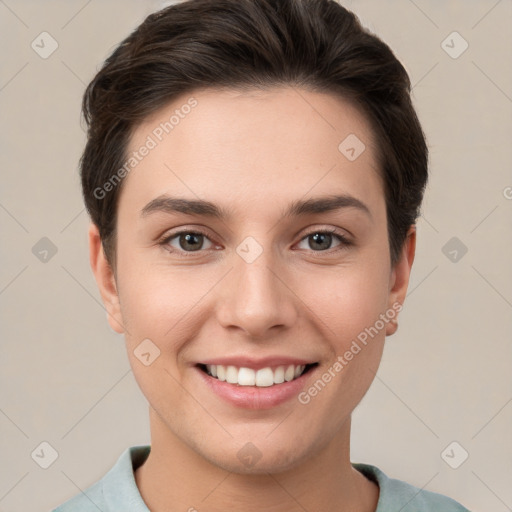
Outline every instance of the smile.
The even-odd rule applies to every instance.
[[[298,365],[291,364],[278,366],[274,368],[270,367],[261,368],[257,370],[246,367],[239,367],[231,365],[210,364],[204,365],[200,365],[200,368],[210,376],[220,381],[239,386],[270,387],[292,381],[300,377],[317,364],[316,364]]]

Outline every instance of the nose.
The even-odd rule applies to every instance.
[[[234,266],[229,274],[225,285],[222,290],[222,296],[217,308],[217,317],[220,324],[225,328],[233,330],[237,329],[243,332],[250,338],[261,339],[273,335],[294,325],[298,315],[296,299],[290,286],[286,281],[286,274],[278,267],[268,251],[264,251],[255,261],[248,263],[238,256],[234,254]]]

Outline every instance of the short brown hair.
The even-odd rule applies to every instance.
[[[290,85],[337,94],[353,102],[369,119],[376,136],[379,168],[384,182],[391,261],[396,263],[409,227],[417,220],[428,174],[428,151],[424,135],[410,98],[411,85],[407,72],[387,45],[363,27],[356,16],[333,0],[186,0],[149,15],[113,52],[88,86],[83,97],[82,110],[88,128],[86,145],[80,163],[83,197],[91,219],[98,227],[108,262],[115,268],[116,209],[123,181],[106,193],[98,193],[125,163],[127,147],[134,129],[148,116],[182,94],[200,88],[228,87],[233,89],[262,88],[278,85]]]

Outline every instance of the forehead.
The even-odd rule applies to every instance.
[[[376,159],[376,143],[370,123],[354,105],[338,96],[291,87],[281,87],[264,90],[203,89],[184,94],[150,116],[134,130],[127,152],[128,157],[135,152],[145,153],[125,179],[123,195],[129,195],[134,200],[150,200],[159,195],[164,194],[204,197],[214,201],[280,201],[303,196],[310,192],[326,193],[336,188],[338,192],[379,196],[384,195]],[[146,146],[149,150],[139,151]]]

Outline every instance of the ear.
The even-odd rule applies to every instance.
[[[94,223],[91,223],[88,231],[90,264],[93,272],[104,304],[107,312],[107,317],[110,327],[116,332],[122,334],[124,330],[116,282],[113,271],[105,256],[98,228]]]
[[[411,270],[415,255],[416,243],[416,225],[411,225],[408,231],[398,260],[393,267],[390,276],[389,294],[388,303],[388,308],[396,310],[396,303],[403,305],[406,296]],[[386,337],[395,333],[398,327],[397,319],[396,317],[386,324]]]

